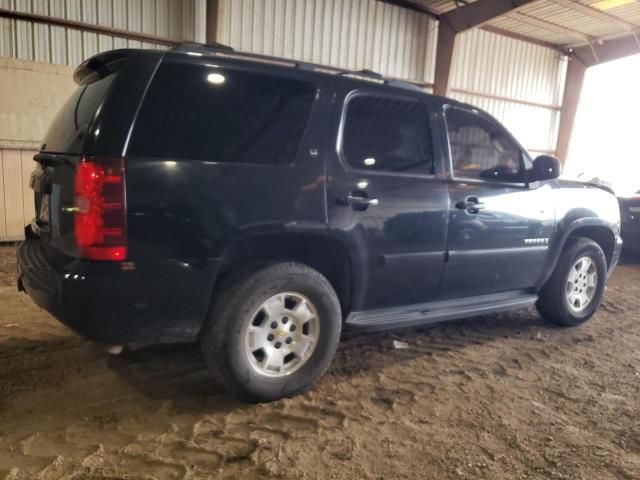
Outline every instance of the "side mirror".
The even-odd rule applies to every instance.
[[[560,174],[561,165],[559,160],[553,156],[541,155],[534,160],[532,169],[528,173],[528,182],[534,182],[558,178]]]

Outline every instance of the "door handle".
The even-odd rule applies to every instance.
[[[469,213],[473,214],[477,214],[478,212],[484,208],[484,204],[479,201],[478,197],[474,196],[469,196],[462,200],[458,201],[455,205],[456,209],[465,210]]]
[[[355,191],[351,192],[344,197],[339,197],[336,201],[338,205],[345,206],[350,206],[354,210],[359,211],[363,211],[367,209],[370,205],[374,206],[379,204],[378,198],[371,198],[367,196],[366,192],[359,191]]]

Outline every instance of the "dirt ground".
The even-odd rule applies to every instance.
[[[594,319],[578,329],[562,329],[546,325],[533,310],[483,317],[407,331],[362,336],[344,341],[330,370],[316,387],[305,396],[264,405],[241,405],[229,397],[219,385],[209,379],[196,347],[149,349],[109,358],[99,346],[77,337],[15,290],[14,248],[0,247],[0,479],[225,479],[229,478],[342,479],[640,479],[640,264],[620,265],[611,281],[603,305]],[[393,349],[393,339],[409,343],[409,349]]]

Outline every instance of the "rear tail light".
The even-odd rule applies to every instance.
[[[82,159],[77,165],[75,181],[75,238],[80,257],[92,260],[103,260],[122,261],[127,257],[125,178],[124,158],[102,158],[88,157]]]

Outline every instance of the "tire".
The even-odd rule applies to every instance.
[[[334,355],[340,338],[342,319],[340,305],[336,294],[328,280],[317,271],[302,264],[286,262],[256,267],[227,282],[215,298],[201,338],[201,349],[209,368],[217,373],[229,391],[243,401],[266,402],[297,395],[306,391],[324,374]]]
[[[536,306],[540,314],[547,320],[560,326],[577,326],[587,321],[596,311],[601,301],[604,292],[607,273],[607,262],[602,248],[595,241],[582,237],[577,237],[569,240],[563,251],[551,277],[541,291]],[[589,262],[576,263],[585,258],[591,261],[593,268],[589,265],[589,271],[582,273],[583,278],[576,272],[584,268]],[[581,302],[581,297],[584,301],[583,292],[592,292],[589,302]],[[575,281],[569,285],[571,273]],[[593,271],[598,276],[594,281],[592,275]],[[570,294],[574,292],[575,296],[571,298]]]

